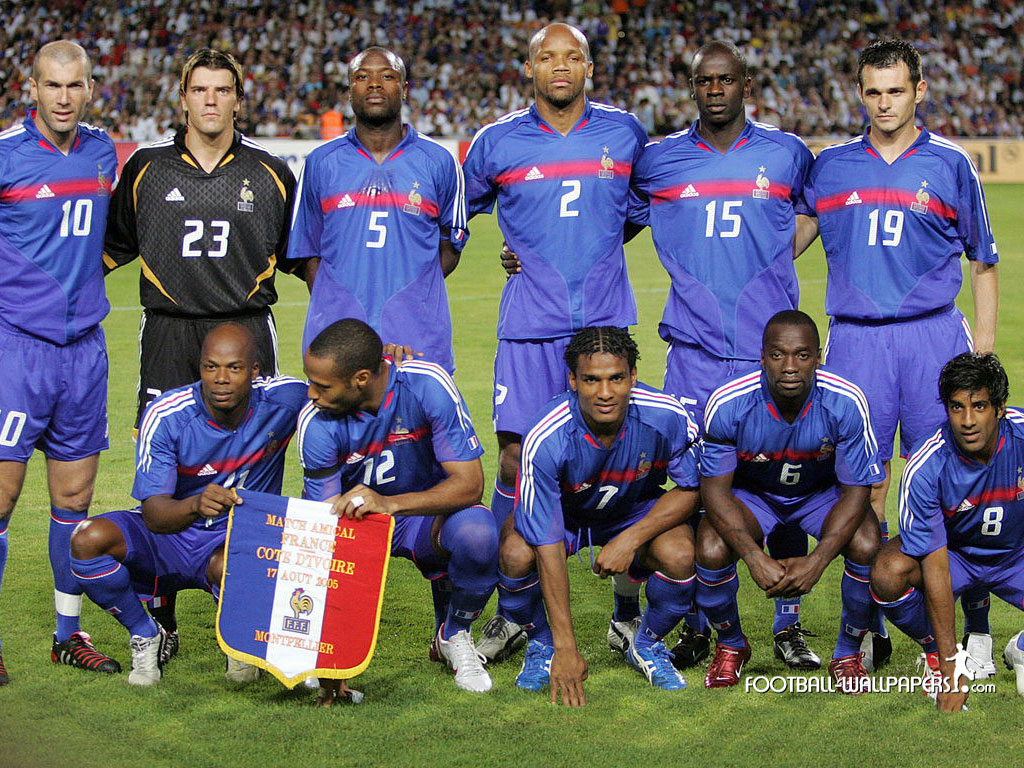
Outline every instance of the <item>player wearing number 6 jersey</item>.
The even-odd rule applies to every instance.
[[[451,373],[454,369],[450,316],[444,278],[454,270],[468,237],[462,168],[446,149],[401,122],[401,110],[407,91],[405,63],[396,54],[381,47],[370,47],[354,57],[347,68],[356,127],[313,151],[306,160],[299,184],[298,201],[292,224],[289,257],[319,260],[303,337],[304,350],[325,327],[342,318],[362,319],[386,339],[399,339]]]
[[[941,428],[915,447],[906,464],[899,490],[899,535],[881,550],[871,576],[871,588],[890,621],[923,646],[932,668],[951,680],[956,652],[954,601],[972,587],[988,590],[1020,610],[1024,602],[1024,410],[1005,407],[1009,392],[1007,375],[994,354],[963,353],[942,368],[938,389],[947,417]],[[1004,653],[1005,662],[1016,672],[1018,694],[1024,695],[1024,632],[1009,640]],[[938,708],[955,712],[963,706],[962,691],[939,691]],[[979,669],[975,659],[967,659],[968,668]]]
[[[967,350],[991,351],[994,345],[998,305],[998,257],[978,173],[966,152],[952,142],[915,125],[916,108],[928,92],[917,50],[902,40],[881,40],[864,49],[858,60],[858,92],[871,122],[865,135],[823,150],[812,167],[806,190],[807,199],[817,216],[828,268],[825,311],[832,316],[824,359],[829,368],[859,384],[872,406],[872,420],[886,477],[872,491],[872,507],[885,527],[885,503],[890,479],[889,464],[898,423],[902,456],[943,422],[943,408],[933,392],[940,370],[949,359]],[[991,647],[987,614],[988,597],[982,592],[964,595],[965,629],[972,641]],[[960,255],[968,258],[974,303],[974,335],[954,303],[962,283]]]
[[[22,122],[0,134],[0,360],[7,376],[0,392],[0,581],[7,558],[9,521],[24,482],[26,463],[36,447],[45,454],[51,506],[49,553],[54,579],[57,626],[52,653],[52,661],[104,672],[118,672],[118,663],[96,652],[79,626],[81,593],[69,570],[69,540],[75,524],[86,517],[93,491],[99,452],[107,448],[107,352],[100,322],[109,310],[102,279],[102,243],[111,186],[116,176],[116,156],[112,142],[103,131],[80,122],[92,93],[91,65],[85,51],[75,43],[60,40],[43,46],[36,55],[29,83],[36,106]],[[0,686],[10,681],[0,655]]]
[[[627,272],[622,243],[628,214],[629,176],[648,137],[633,114],[586,99],[585,84],[593,70],[587,38],[578,29],[558,22],[543,28],[532,37],[524,72],[534,83],[535,104],[528,109],[513,112],[477,131],[464,163],[470,215],[495,212],[508,249],[517,255],[520,265],[504,287],[499,308],[495,364],[493,414],[500,454],[492,510],[500,526],[510,515],[523,435],[545,403],[568,388],[567,370],[562,357],[572,335],[585,326],[628,326],[637,322],[636,307]],[[499,604],[499,616],[487,624],[481,648],[494,661],[511,651],[518,628],[509,632]],[[616,590],[628,592],[627,600],[618,599],[614,621],[630,635],[640,614],[635,588],[616,579]],[[616,638],[614,624],[608,638]]]

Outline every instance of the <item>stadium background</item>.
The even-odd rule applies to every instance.
[[[996,693],[973,696],[966,716],[938,718],[921,694],[897,693],[859,697],[704,691],[694,670],[689,691],[676,695],[654,690],[604,646],[610,589],[572,561],[573,609],[582,649],[592,668],[584,711],[556,710],[514,687],[515,661],[494,667],[495,691],[484,697],[458,692],[441,666],[427,662],[431,611],[428,589],[409,562],[396,561],[392,569],[376,658],[355,686],[368,693],[364,705],[317,712],[307,690],[286,691],[270,678],[238,691],[225,682],[212,630],[214,611],[208,595],[186,592],[181,601],[183,649],[156,690],[130,690],[122,677],[93,676],[50,664],[51,582],[45,554],[46,500],[42,460],[36,457],[11,528],[11,553],[0,608],[5,655],[15,682],[0,693],[0,766],[467,765],[542,765],[584,761],[593,765],[709,763],[936,765],[1011,765],[1020,759],[1019,702],[1011,674],[1000,668]],[[334,3],[129,4],[104,2],[0,2],[0,45],[8,65],[1,74],[0,128],[25,112],[30,56],[43,42],[63,36],[81,39],[100,63],[91,121],[136,141],[152,116],[157,135],[176,120],[175,74],[192,46],[213,42],[240,52],[250,74],[246,130],[274,123],[289,137],[316,136],[319,108],[343,100],[338,65],[366,43],[389,42],[410,60],[416,110],[446,115],[435,134],[465,140],[474,126],[525,102],[529,92],[517,71],[527,37],[547,17],[576,17],[595,41],[595,97],[646,112],[642,100],[655,101],[655,132],[678,128],[692,118],[683,62],[711,32],[738,40],[756,65],[756,115],[818,137],[861,130],[849,71],[854,52],[878,33],[904,33],[925,49],[925,74],[932,84],[926,123],[955,137],[986,135],[1000,138],[973,151],[984,171],[998,174],[1020,162],[1020,147],[1002,139],[1021,136],[1021,62],[1018,45],[1024,9],[1010,2],[949,5],[923,0],[904,6],[874,2],[823,6],[812,2],[746,4],[719,1],[706,8],[687,3],[530,3],[377,2],[360,8]],[[495,257],[501,241],[492,217],[476,218],[463,262],[449,280],[459,382],[486,448],[485,471],[493,478],[495,453],[488,432],[497,299],[504,279]],[[133,465],[130,435],[137,373],[138,269],[132,265],[107,278],[113,310],[105,323],[111,360],[110,403],[111,450],[102,457],[93,511],[126,507]],[[1024,224],[1019,214],[1022,185],[989,185],[986,189],[1002,264],[1003,297],[996,346],[1011,376],[1011,403],[1018,403],[1024,365],[1024,311],[1013,297],[1023,278]],[[640,312],[641,379],[660,383],[665,347],[655,334],[668,282],[645,233],[626,248]],[[278,315],[284,372],[302,376],[298,348],[307,296],[301,282],[281,276]],[[746,674],[785,674],[770,654],[770,610],[744,572],[741,610],[756,652]],[[804,624],[822,635],[813,646],[824,654],[835,638],[840,569],[834,566],[805,602]],[[818,244],[798,261],[803,307],[823,325],[824,263]],[[128,662],[127,638],[118,624],[88,604],[83,622],[101,648]],[[997,602],[992,614],[996,651],[1022,626],[1021,614]],[[913,674],[914,646],[900,635],[888,674]],[[284,490],[297,495],[301,482],[291,457]],[[969,291],[960,305],[971,316]]]

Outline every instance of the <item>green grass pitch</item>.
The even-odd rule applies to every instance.
[[[1000,666],[995,693],[972,695],[965,716],[940,716],[920,693],[874,694],[853,699],[829,694],[762,694],[702,689],[702,670],[690,671],[688,690],[675,694],[655,690],[607,649],[604,637],[611,606],[610,586],[571,560],[572,606],[580,646],[590,665],[587,708],[575,711],[550,706],[545,695],[524,693],[513,686],[518,660],[494,666],[495,689],[485,696],[458,692],[445,668],[427,661],[432,615],[428,586],[408,561],[393,560],[376,654],[370,668],[353,684],[367,694],[363,705],[317,710],[307,689],[288,691],[267,675],[249,688],[235,689],[222,678],[223,660],[213,635],[214,607],[209,595],[189,591],[178,600],[183,648],[156,688],[130,689],[124,675],[108,677],[51,665],[48,657],[53,620],[52,585],[46,554],[47,506],[43,462],[36,454],[10,528],[10,558],[0,600],[0,630],[13,683],[0,691],[0,766],[265,766],[598,765],[937,765],[955,760],[962,765],[1005,765],[1020,760],[1019,720],[1024,704],[1016,695],[1012,675]],[[449,281],[459,382],[487,451],[484,461],[489,485],[496,461],[489,415],[497,301],[504,278],[496,259],[500,240],[493,217],[478,218],[461,264]],[[93,513],[128,506],[133,467],[131,432],[137,371],[137,265],[114,273],[107,282],[113,310],[105,323],[110,355],[110,450],[102,456]],[[1019,215],[1021,186],[991,186],[987,192],[1001,257],[1002,297],[997,347],[1011,376],[1011,403],[1024,403],[1024,306],[1013,297],[1024,274],[1024,219]],[[646,232],[626,248],[639,307],[640,378],[659,386],[664,367],[664,345],[655,334],[668,282]],[[756,592],[742,567],[741,611],[754,651],[747,675],[784,675],[770,645],[771,604]],[[280,277],[277,315],[284,373],[302,376],[298,346],[306,305],[305,287],[294,278]],[[816,590],[804,600],[803,625],[823,635],[812,643],[823,657],[829,655],[837,627],[840,566],[833,564]],[[824,266],[819,244],[798,260],[803,307],[823,324]],[[99,648],[130,665],[126,632],[86,600],[83,622]],[[995,600],[991,618],[997,655],[1009,636],[1024,627],[1022,614]],[[894,631],[894,661],[885,674],[913,674],[916,646]],[[294,456],[290,456],[284,492],[298,496],[302,485]],[[971,318],[970,295],[965,287],[961,305]]]

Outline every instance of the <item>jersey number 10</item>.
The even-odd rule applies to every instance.
[[[68,200],[62,204],[62,217],[59,234],[62,238],[70,235],[83,237],[89,235],[91,231],[91,226],[93,203],[92,199]]]

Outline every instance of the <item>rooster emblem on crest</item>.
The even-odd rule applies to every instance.
[[[296,588],[290,597],[289,604],[294,614],[294,618],[298,619],[301,614],[311,614],[313,610],[313,599],[300,588]]]

